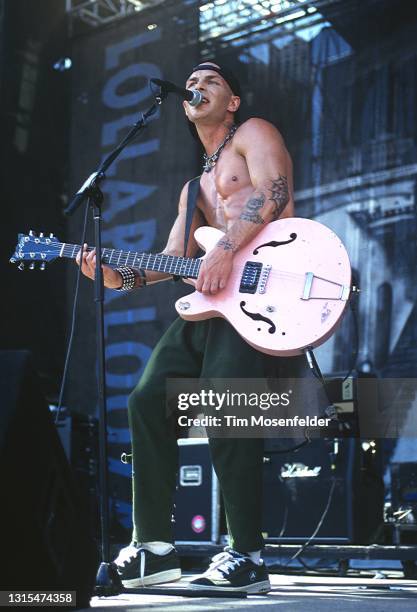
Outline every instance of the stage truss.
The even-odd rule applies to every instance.
[[[94,28],[112,23],[116,21],[134,14],[148,8],[154,7],[163,3],[165,0],[66,0],[66,12],[69,18],[69,30],[71,35],[76,30],[77,24],[81,23]]]
[[[188,42],[192,37],[201,43],[203,56],[216,44],[233,45],[243,44],[247,37],[257,35],[261,38],[266,33],[272,29],[279,29],[288,34],[298,29],[322,22],[323,17],[320,11],[334,5],[341,5],[343,0],[174,0],[66,0],[66,11],[68,15],[70,33],[75,33],[78,24],[95,28],[108,24],[146,10],[150,20],[150,27],[158,25],[152,23],[152,8],[162,5],[177,7],[178,16],[185,20],[190,7],[199,8],[199,27],[193,36],[187,37]]]

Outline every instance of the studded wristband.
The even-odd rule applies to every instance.
[[[146,286],[146,278],[145,273],[142,269],[137,270],[133,268],[127,267],[121,267],[116,269],[122,277],[122,286],[115,290],[120,291],[129,291],[135,288],[136,282],[136,277],[139,275],[141,278],[141,286]]]

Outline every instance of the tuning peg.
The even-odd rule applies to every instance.
[[[29,265],[29,269],[32,270],[36,269],[35,268],[35,262],[31,262]]]
[[[43,238],[44,237],[44,233],[42,232],[40,232],[39,235],[40,238]]]
[[[45,270],[46,264],[45,262],[41,262],[40,266],[40,270],[43,271]]]
[[[18,266],[18,268],[21,272],[22,271],[25,269],[25,264],[22,262],[20,262]]]
[[[36,235],[34,231],[31,229],[29,232],[29,236],[34,236]]]
[[[51,232],[49,236],[50,238],[54,238],[54,234]]]

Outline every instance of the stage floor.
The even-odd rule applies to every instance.
[[[398,578],[379,578],[335,577],[312,575],[282,575],[274,574],[270,576],[273,591],[263,596],[250,596],[246,599],[212,598],[190,598],[170,595],[126,594],[105,598],[94,597],[90,605],[96,610],[143,610],[179,612],[226,610],[252,611],[257,610],[279,610],[283,612],[324,612],[337,610],[337,612],[393,612],[415,612],[417,604],[417,582]],[[184,587],[195,574],[188,574],[180,581],[166,585],[166,589]]]

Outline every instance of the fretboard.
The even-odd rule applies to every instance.
[[[127,266],[166,273],[182,277],[197,278],[201,263],[201,259],[196,259],[183,257],[179,257],[163,254],[140,253],[106,248],[102,248],[102,262],[113,267]],[[80,245],[76,245],[64,243],[60,243],[55,246],[60,247],[59,257],[76,259],[75,258],[80,249]],[[88,251],[93,250],[93,247],[88,247]]]

